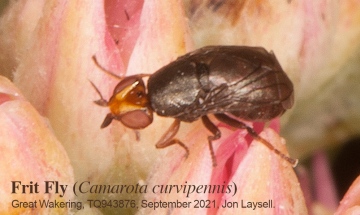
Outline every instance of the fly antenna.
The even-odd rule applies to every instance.
[[[121,80],[124,78],[122,77],[117,75],[111,71],[103,67],[98,61],[95,55],[93,55],[92,58],[96,66],[102,70],[104,72],[114,78]]]

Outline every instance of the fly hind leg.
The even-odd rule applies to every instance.
[[[262,143],[272,151],[276,153],[278,155],[283,159],[287,161],[293,165],[294,168],[297,165],[298,161],[297,159],[293,159],[284,154],[274,147],[271,143],[264,139],[256,133],[256,131],[252,128],[248,126],[242,122],[232,118],[224,114],[214,114],[216,118],[220,121],[225,123],[233,127],[241,129],[246,129],[251,136],[256,140]]]

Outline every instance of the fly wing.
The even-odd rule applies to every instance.
[[[237,116],[247,120],[267,120],[282,114],[287,109],[291,107],[293,102],[293,87],[291,82],[283,71],[281,67],[273,54],[268,52],[264,48],[250,49],[246,47],[223,47],[224,50],[212,53],[213,57],[209,58],[211,51],[207,53],[209,69],[209,79],[212,86],[204,99],[203,106],[209,112],[217,113],[222,112],[229,112]]]

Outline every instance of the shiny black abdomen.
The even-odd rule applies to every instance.
[[[287,109],[291,108],[293,104],[293,85],[282,69],[276,58],[272,52],[268,52],[263,48],[257,47],[235,46],[209,46],[197,50],[180,57],[174,61],[160,69],[151,76],[148,81],[148,95],[153,109],[158,115],[177,118],[183,121],[191,122],[204,115],[215,113],[224,113],[231,114],[242,119],[252,121],[263,121],[271,119],[281,115]]]

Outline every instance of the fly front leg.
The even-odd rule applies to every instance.
[[[96,87],[94,83],[90,81],[91,84],[96,91],[100,97],[100,99],[94,101],[94,103],[95,103],[100,106],[107,107],[108,105],[108,101],[104,99],[101,93],[97,87]],[[101,126],[101,128],[105,128],[106,127],[111,123],[114,118],[114,117],[110,112],[105,118]]]
[[[215,126],[205,114],[201,119],[206,128],[214,135],[212,136],[208,136],[208,142],[211,156],[213,165],[213,167],[217,166],[216,156],[215,155],[212,143],[212,141],[219,139],[221,137],[221,133],[219,129],[218,129],[216,125]]]
[[[274,147],[271,143],[264,139],[260,136],[257,133],[254,129],[248,126],[244,123],[235,119],[232,118],[224,114],[214,114],[216,118],[220,121],[225,123],[233,127],[241,129],[246,129],[249,134],[256,140],[262,143],[272,151],[276,153],[278,155],[283,159],[287,161],[295,167],[297,165],[298,161],[297,159],[293,159],[284,154]]]
[[[156,146],[156,148],[165,148],[174,144],[177,144],[184,148],[186,152],[186,157],[188,156],[189,152],[189,150],[187,146],[179,140],[175,138],[173,138],[177,133],[179,129],[180,125],[180,121],[179,119],[175,119],[175,120],[164,134],[157,143]]]

